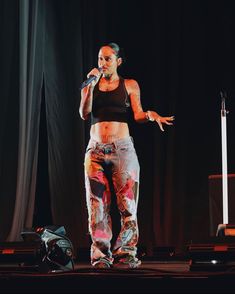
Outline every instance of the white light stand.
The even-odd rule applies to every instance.
[[[220,92],[221,98],[222,99],[221,106],[221,132],[222,154],[222,192],[223,220],[223,224],[219,224],[218,226],[216,235],[219,236],[235,236],[235,225],[229,224],[228,209],[228,184],[227,163],[227,131],[226,120],[226,116],[229,112],[226,109],[225,105],[225,101],[227,97],[226,93]]]
[[[222,185],[223,205],[223,224],[225,224],[225,225],[229,223],[228,214],[228,184],[227,165],[227,134],[226,117],[227,113],[225,105],[225,100],[227,97],[226,93],[221,93],[221,100],[222,98],[221,107],[221,129],[222,157]]]

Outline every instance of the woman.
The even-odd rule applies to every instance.
[[[146,122],[150,121],[158,123],[159,127],[163,131],[163,124],[172,125],[173,116],[167,117],[160,116],[157,112],[148,110],[144,112],[141,105],[139,84],[133,79],[123,79],[118,73],[118,68],[123,62],[120,52],[119,46],[115,43],[110,43],[100,48],[98,56],[98,67],[91,70],[88,74],[88,78],[92,76],[96,77],[93,81],[83,88],[81,92],[81,99],[79,111],[81,118],[86,120],[91,116],[91,120],[90,139],[87,147],[84,164],[85,172],[86,199],[87,201],[89,229],[92,241],[91,250],[91,264],[96,267],[102,268],[114,265],[123,265],[132,268],[138,267],[141,263],[136,256],[138,239],[139,236],[137,218],[137,211],[139,184],[139,164],[133,143],[133,139],[130,135],[128,125],[128,115],[131,109],[136,122]],[[117,205],[121,216],[121,230],[114,246],[111,251],[112,228],[110,212],[111,194],[110,190],[111,184],[114,189],[117,201]]]

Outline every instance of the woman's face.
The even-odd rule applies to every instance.
[[[121,63],[121,58],[118,58],[115,54],[115,52],[111,47],[107,46],[103,46],[105,47],[101,47],[101,48],[98,55],[98,67],[102,68],[102,73],[105,75],[110,75],[117,72],[117,68]]]

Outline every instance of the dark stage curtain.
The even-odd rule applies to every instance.
[[[38,155],[39,129],[40,114],[42,79],[42,64],[43,66],[42,54],[39,48],[43,37],[41,28],[43,17],[43,11],[39,5],[39,1],[27,1],[23,0],[19,2],[19,8],[18,12],[19,18],[19,94],[19,131],[17,169],[15,200],[14,212],[12,222],[12,226],[7,239],[10,241],[19,240],[20,233],[24,227],[32,227],[34,207],[37,173]]]
[[[14,209],[16,194],[17,173],[19,130],[19,66],[18,62],[19,46],[19,37],[18,28],[19,16],[18,12],[19,6],[17,1],[0,1],[0,21],[1,25],[0,36],[0,64],[1,62],[0,71],[1,99],[0,118],[0,204],[0,236],[1,240],[5,240],[11,228],[12,220],[14,213]]]
[[[146,1],[142,3],[130,0],[117,2],[82,0],[0,0],[0,61],[1,92],[0,139],[0,240],[19,240],[21,231],[24,227],[41,226],[53,224],[65,226],[68,235],[76,248],[88,248],[90,243],[88,232],[83,173],[83,158],[89,135],[89,122],[82,121],[78,114],[80,95],[79,87],[89,70],[97,64],[97,55],[100,44],[112,41],[119,43],[124,49],[127,59],[120,72],[124,77],[136,79],[140,84],[143,109],[154,109],[162,115],[175,115],[176,119],[173,127],[166,126],[163,134],[156,125],[130,123],[130,130],[134,140],[141,167],[140,196],[138,214],[140,230],[140,246],[150,254],[156,246],[175,246],[181,250],[189,242],[204,241],[209,237],[208,175],[221,173],[220,110],[220,90],[226,90],[230,98],[227,106],[230,111],[227,124],[228,132],[228,172],[234,172],[234,147],[233,128],[235,124],[233,115],[235,88],[233,83],[235,60],[233,1],[164,1]]]

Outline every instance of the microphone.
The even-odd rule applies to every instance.
[[[92,82],[92,81],[97,79],[97,76],[93,75],[91,75],[88,79],[83,82],[80,88],[80,90],[81,90]],[[98,69],[100,73],[102,69],[102,68],[100,66]]]

